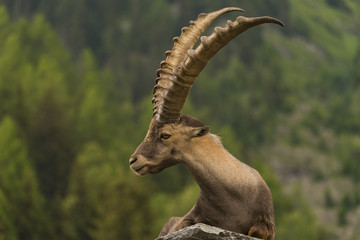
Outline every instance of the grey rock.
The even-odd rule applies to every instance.
[[[229,231],[219,228],[207,225],[202,223],[200,223],[181,229],[178,231],[158,238],[155,240],[206,240],[258,240],[258,238],[249,237],[249,236]]]

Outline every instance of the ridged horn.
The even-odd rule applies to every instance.
[[[152,101],[154,105],[153,112],[153,118],[161,122],[176,122],[180,117],[182,106],[176,103],[179,101],[167,98],[168,91],[174,87],[174,75],[173,69],[178,68],[187,57],[189,49],[192,49],[203,33],[215,19],[224,14],[233,11],[244,11],[239,8],[229,7],[231,8],[226,8],[207,14],[203,13],[199,15],[196,21],[189,21],[190,26],[182,28],[180,37],[176,37],[172,40],[174,45],[172,50],[166,52],[166,60],[160,63],[160,69],[157,70],[157,75],[156,84],[153,90],[154,97]],[[175,87],[177,89],[181,88],[181,91],[176,90],[178,96],[176,98],[178,99],[186,97],[192,85],[182,84],[179,82],[179,86]]]
[[[172,51],[166,53],[167,59],[161,63],[161,67],[158,71],[158,76],[154,90],[154,96],[153,100],[154,106],[154,112],[153,116],[156,121],[167,123],[172,122],[177,122],[180,118],[181,112],[189,92],[196,78],[209,61],[217,52],[234,38],[241,33],[252,27],[265,23],[274,23],[283,26],[282,22],[274,18],[268,17],[264,17],[248,18],[240,16],[234,22],[228,21],[225,27],[216,27],[211,35],[207,37],[201,37],[201,44],[193,51],[193,47],[207,27],[210,25],[213,20],[227,12],[242,9],[234,8],[225,8],[209,14],[200,14],[198,18],[195,22],[191,21],[189,28],[183,28],[180,38],[174,38],[174,47]]]

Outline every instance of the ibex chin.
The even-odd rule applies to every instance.
[[[183,217],[171,217],[164,226],[159,236],[168,234],[195,223],[203,223],[264,239],[271,240],[275,238],[275,228],[273,204],[270,190],[258,172],[235,158],[225,149],[217,136],[209,133],[209,128],[200,121],[188,116],[181,116],[181,112],[187,96],[196,78],[208,62],[218,51],[235,37],[251,27],[265,23],[273,23],[284,26],[279,20],[269,17],[262,17],[248,18],[240,16],[233,22],[229,20],[224,27],[216,27],[211,35],[200,37],[212,21],[225,13],[233,11],[243,11],[238,8],[225,8],[208,14],[200,14],[196,21],[190,21],[190,26],[182,29],[182,35],[173,39],[174,46],[172,50],[166,52],[166,60],[160,63],[160,68],[157,72],[158,77],[153,92],[153,115],[147,135],[130,158],[130,167],[137,174],[142,176],[148,173],[157,173],[178,163],[183,163],[196,180],[200,188],[200,195],[194,207]],[[200,43],[194,50],[193,47],[200,38]]]

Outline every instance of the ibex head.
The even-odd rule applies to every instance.
[[[131,169],[136,173],[140,175],[144,175],[148,173],[156,173],[181,161],[184,156],[182,153],[189,150],[188,145],[192,143],[196,138],[206,135],[209,131],[209,127],[205,127],[201,121],[185,116],[181,116],[182,109],[188,94],[195,80],[207,63],[218,51],[235,37],[246,30],[254,26],[265,23],[274,23],[284,26],[279,20],[269,17],[246,18],[240,16],[234,22],[228,21],[225,27],[216,27],[211,35],[200,37],[205,30],[216,18],[228,12],[235,11],[244,11],[239,8],[226,8],[207,14],[200,14],[196,21],[190,21],[190,26],[183,28],[181,36],[173,39],[174,46],[172,50],[166,52],[166,60],[160,63],[160,68],[157,72],[158,77],[153,92],[154,96],[153,101],[154,106],[153,111],[153,115],[148,132],[144,140],[135,151],[130,160]],[[195,50],[193,47],[200,38],[201,43]]]
[[[150,128],[144,140],[136,150],[130,160],[130,165],[132,170],[139,175],[144,175],[148,173],[157,173],[165,168],[169,167],[178,163],[184,158],[183,152],[189,149],[195,138],[200,137],[208,133],[209,127],[204,126],[202,122],[187,116],[182,116],[177,122],[164,124],[154,120],[151,121]]]

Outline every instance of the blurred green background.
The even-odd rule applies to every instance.
[[[80,239],[127,240],[154,239],[170,216],[182,216],[193,206],[198,194],[198,189],[190,174],[180,165],[166,170],[157,175],[138,177],[128,168],[128,159],[145,135],[152,115],[151,93],[155,82],[155,72],[166,51],[172,48],[172,38],[180,34],[180,29],[196,18],[199,13],[213,11],[226,6],[244,7],[246,16],[269,15],[281,19],[287,27],[265,25],[250,30],[235,39],[212,59],[195,84],[183,112],[200,119],[212,127],[212,132],[222,137],[225,147],[238,158],[259,170],[271,188],[275,205],[277,228],[277,239],[308,240],[330,239],[351,240],[359,239],[360,231],[360,3],[356,0],[222,0],[86,0],[0,0],[0,240],[47,239]],[[231,13],[217,20],[214,25],[224,25],[227,19],[234,19],[238,13]]]

